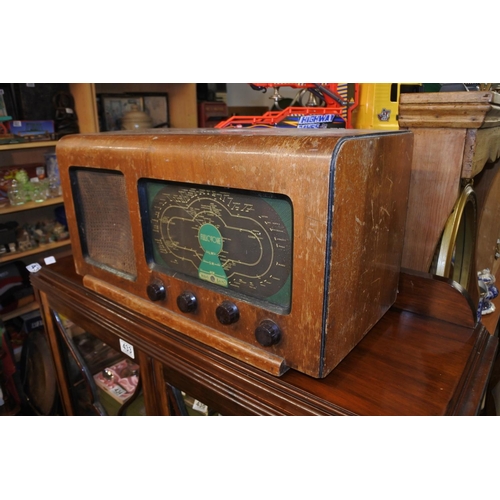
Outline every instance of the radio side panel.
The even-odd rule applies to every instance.
[[[327,305],[326,339],[323,376],[330,372],[352,349],[393,304],[396,298],[401,263],[411,169],[413,136],[409,134],[380,135],[344,141],[335,160],[330,251],[331,259],[329,270]]]

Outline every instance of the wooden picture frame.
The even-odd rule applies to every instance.
[[[99,94],[101,117],[101,127],[102,131],[106,131],[121,130],[121,120],[125,113],[132,111],[135,105],[139,111],[144,111],[144,102],[141,95],[131,94]]]
[[[136,106],[137,110],[146,112],[152,118],[153,127],[169,127],[169,111],[168,94],[164,93],[129,93],[125,94],[99,94],[100,125],[101,131],[107,131],[120,130],[122,117]]]

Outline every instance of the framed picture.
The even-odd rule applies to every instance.
[[[6,106],[3,95],[3,92],[0,88],[0,117],[7,117],[8,115],[7,111]]]
[[[151,118],[153,123],[153,127],[169,127],[169,117],[168,94],[164,93],[128,93],[126,94],[100,94],[98,97],[98,104],[100,119],[100,127],[102,131],[121,130],[121,120],[125,114],[133,109],[146,112]]]
[[[144,111],[151,117],[153,123],[153,127],[169,127],[169,117],[168,94],[164,93],[143,94]]]
[[[13,84],[8,84],[0,83],[0,116],[9,116],[13,119],[17,120],[21,119],[19,113],[18,113],[13,91]]]
[[[121,121],[124,114],[135,109],[135,110],[144,111],[144,102],[141,95],[123,94],[103,94],[99,95],[101,118],[101,128],[105,131],[121,130]]]

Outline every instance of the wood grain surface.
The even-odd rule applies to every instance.
[[[251,357],[259,368],[282,374],[284,365],[316,377],[325,377],[395,302],[405,227],[413,136],[407,132],[380,133],[355,130],[317,130],[313,135],[305,130],[264,130],[238,131],[209,129],[194,131],[169,131],[80,135],[61,139],[57,148],[68,223],[78,272],[112,286],[115,299],[122,290],[122,299],[138,312],[157,310],[166,324],[214,347],[224,345],[226,354],[232,349],[238,359]],[[147,255],[138,185],[143,178],[225,189],[243,190],[247,193],[280,195],[289,199],[294,212],[291,245],[291,299],[288,311],[277,311],[261,301],[242,299],[224,287],[210,287],[200,280],[187,280],[178,272],[168,274]],[[89,212],[96,206],[100,207],[95,219],[97,224],[112,216],[114,221],[99,232],[106,241],[81,241],[82,234],[90,234],[76,215],[82,204],[74,195],[76,182],[69,177],[73,166],[87,167],[94,172],[107,171],[120,172],[123,188],[113,188],[111,178],[105,193],[85,205],[83,219],[90,219]],[[278,344],[267,347],[259,345],[254,332],[263,320],[271,320],[281,328],[282,336]],[[240,310],[240,321],[230,325],[221,325],[214,313],[223,300],[231,300]],[[191,315],[180,315],[175,299],[187,290],[198,298],[198,307]],[[162,282],[169,294],[152,305],[146,289],[154,282]],[[121,262],[124,252],[132,263],[113,272],[113,263]],[[116,229],[114,240],[110,241],[111,226]],[[130,301],[130,294],[145,300]],[[221,341],[233,337],[234,342]]]
[[[325,379],[316,379],[291,369],[281,377],[275,377],[190,338],[83,287],[81,277],[76,274],[72,259],[63,259],[31,276],[32,282],[48,306],[64,314],[76,323],[119,350],[119,338],[132,344],[148,362],[156,376],[144,381],[143,387],[154,407],[147,410],[152,414],[167,414],[165,392],[167,383],[179,388],[223,414],[240,415],[471,415],[479,413],[498,346],[498,339],[490,335],[479,322],[472,327],[471,310],[461,291],[438,283],[440,306],[421,308],[429,294],[425,281],[434,288],[433,279],[410,274],[402,277],[400,298],[341,363]],[[420,280],[417,291],[414,286],[411,295],[419,297],[420,306],[411,306],[413,299],[404,297],[409,287],[404,282]],[[457,317],[462,314],[466,325],[450,322],[450,311],[445,310],[451,303]],[[56,359],[60,386],[63,391],[67,384],[60,360]],[[49,324],[49,331],[55,345],[57,340]],[[71,405],[69,398],[64,403]]]

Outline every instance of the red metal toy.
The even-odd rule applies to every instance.
[[[335,83],[251,83],[251,87],[256,90],[267,91],[268,87],[274,89],[273,99],[278,110],[266,112],[263,116],[233,116],[228,119],[217,124],[214,128],[283,127],[310,128],[352,128],[352,112],[358,105],[359,84]],[[292,101],[291,105],[283,109],[279,109],[282,98],[279,93],[279,88],[285,86],[300,90]],[[302,98],[307,94],[309,99],[306,104],[302,104]]]

